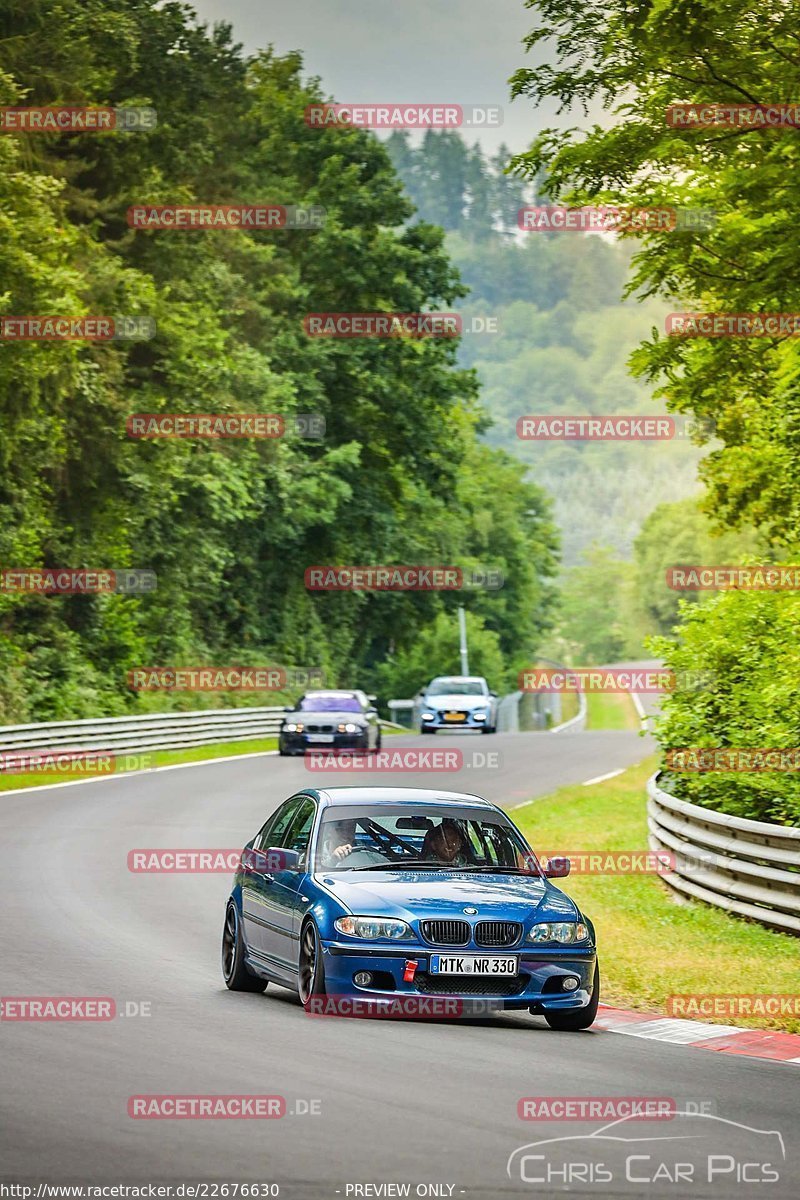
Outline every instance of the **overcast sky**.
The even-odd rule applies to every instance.
[[[477,139],[492,153],[503,140],[514,152],[525,149],[540,126],[555,123],[553,109],[538,111],[527,98],[509,103],[508,79],[514,70],[533,60],[520,43],[535,19],[522,0],[377,0],[190,0],[202,20],[232,22],[236,39],[250,52],[272,43],[278,52],[302,50],[308,74],[321,76],[324,91],[340,102],[391,101],[499,105],[504,109],[504,123],[500,128],[465,134],[470,142]]]

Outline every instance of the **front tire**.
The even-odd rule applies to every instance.
[[[298,977],[298,992],[304,1008],[315,997],[326,995],[321,943],[317,928],[313,920],[308,920],[301,930]]]
[[[599,964],[596,964],[594,974],[592,995],[589,1004],[584,1008],[577,1010],[572,1010],[545,1012],[545,1019],[551,1028],[558,1031],[576,1031],[585,1029],[592,1025],[596,1018],[598,1009],[600,988]]]
[[[244,946],[238,909],[235,902],[230,900],[226,912],[222,943],[222,973],[228,990],[262,993],[267,988],[267,981],[256,976],[248,969],[244,960]]]

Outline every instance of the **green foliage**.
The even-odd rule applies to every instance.
[[[646,5],[548,0],[531,0],[538,20],[527,47],[554,46],[554,58],[516,73],[512,90],[537,102],[556,100],[564,108],[602,104],[612,115],[583,135],[574,129],[544,129],[515,164],[524,176],[543,177],[548,195],[573,203],[618,203],[639,207],[665,206],[716,211],[716,224],[700,233],[661,231],[644,235],[634,259],[628,294],[667,299],[674,310],[727,313],[797,312],[800,296],[796,231],[800,207],[797,185],[800,150],[795,129],[670,127],[664,110],[677,103],[780,104],[797,94],[800,78],[796,9],[784,4],[768,14],[753,0],[729,0],[723,7],[686,0]],[[632,367],[637,376],[659,383],[670,409],[714,420],[721,447],[708,454],[700,471],[709,488],[703,505],[718,528],[743,528],[744,542],[773,561],[791,562],[799,544],[800,498],[795,482],[800,468],[800,343],[793,337],[740,338],[668,337],[654,325],[649,339],[633,354]],[[797,638],[798,600],[790,594],[733,592],[681,605],[678,641],[656,640],[651,646],[678,670],[711,672],[707,688],[679,693],[669,701],[659,735],[663,746],[795,747],[800,729]],[[784,774],[680,775],[674,784],[685,797],[733,813],[793,823],[800,821],[800,794],[796,777]],[[700,552],[719,562],[731,544],[713,546],[695,517],[681,529],[672,523],[685,514],[663,510],[652,518],[637,544],[637,564],[646,610],[663,627],[675,618],[674,602],[659,581],[665,558]]]
[[[664,702],[664,716],[656,731],[663,750],[702,747],[796,748],[800,743],[800,713],[797,702],[797,682],[800,677],[800,598],[791,594],[734,591],[722,594],[704,605],[684,605],[680,642],[654,638],[651,646],[678,675],[678,680],[694,681],[699,686],[681,687]],[[674,772],[667,789],[686,800],[734,815],[793,825],[800,825],[800,776],[796,773]]]
[[[565,571],[560,592],[556,627],[546,645],[547,653],[569,665],[584,666],[608,663],[640,655],[642,650],[642,632],[637,620],[635,572],[632,564],[619,558],[611,548],[595,545],[586,552],[581,563]]]
[[[147,597],[0,598],[0,720],[93,715],[130,707],[208,702],[208,698],[133,697],[125,685],[131,665],[274,662],[324,668],[330,683],[368,683],[392,643],[400,652],[457,599],[440,594],[310,594],[303,585],[304,570],[315,563],[492,563],[508,581],[499,597],[471,596],[468,601],[508,654],[520,644],[530,653],[548,622],[555,533],[542,494],[507,456],[478,444],[483,423],[474,373],[456,362],[457,347],[447,339],[335,340],[308,338],[301,323],[305,312],[450,309],[464,291],[436,227],[417,222],[382,143],[364,130],[311,130],[303,120],[304,107],[323,98],[316,82],[304,83],[299,55],[243,57],[225,25],[208,32],[183,5],[152,0],[36,0],[0,10],[0,103],[153,105],[159,122],[152,133],[4,136],[0,141],[0,313],[145,314],[156,318],[157,337],[142,343],[5,343],[0,360],[1,561],[4,566],[141,567],[156,570],[159,589]],[[133,203],[266,201],[323,205],[327,221],[318,231],[172,233],[129,229],[125,211]],[[130,412],[251,413],[321,413],[328,423],[325,440],[226,441],[130,440],[124,430]],[[501,479],[509,498],[492,495]]]
[[[689,439],[656,443],[578,443],[521,441],[516,434],[520,415],[647,414],[664,411],[654,404],[649,389],[626,374],[626,361],[633,347],[667,311],[658,300],[643,304],[621,299],[630,265],[629,247],[593,235],[517,232],[517,211],[522,204],[535,202],[539,179],[531,188],[512,175],[501,175],[502,161],[487,162],[478,148],[469,149],[456,133],[428,133],[418,148],[411,148],[405,135],[394,133],[386,143],[400,177],[423,218],[440,222],[448,233],[447,248],[470,292],[458,305],[466,320],[488,316],[498,321],[499,333],[464,336],[459,351],[459,363],[476,369],[492,424],[486,436],[491,445],[507,450],[528,465],[531,476],[553,496],[555,520],[560,528],[565,566],[575,565],[594,542],[610,545],[623,557],[629,557],[643,517],[658,504],[688,496],[695,488],[699,451]],[[481,185],[468,184],[468,166]]]
[[[680,605],[682,600],[690,604],[701,602],[710,595],[705,592],[681,592],[670,589],[666,582],[668,568],[683,564],[724,565],[740,562],[745,556],[756,557],[765,550],[757,533],[751,529],[722,532],[714,528],[710,519],[699,507],[695,498],[658,506],[644,522],[634,545],[636,603],[648,630],[665,635],[670,634],[680,618]],[[761,562],[769,557],[762,554]]]
[[[513,92],[538,101],[555,98],[564,106],[602,103],[614,115],[582,136],[574,130],[545,129],[516,165],[532,177],[546,170],[548,194],[574,201],[713,209],[717,224],[701,234],[663,232],[646,235],[636,258],[629,290],[668,298],[674,309],[730,313],[799,311],[796,228],[800,217],[800,196],[796,184],[800,162],[800,146],[794,129],[671,128],[664,111],[675,103],[780,104],[797,94],[800,86],[796,10],[790,5],[778,6],[767,21],[757,0],[731,0],[722,7],[689,0],[647,6],[567,0],[533,0],[538,25],[527,41],[530,48],[556,38],[556,61],[516,72]],[[723,524],[753,523],[779,545],[793,545],[800,520],[800,497],[794,483],[800,467],[800,349],[796,338],[665,338],[662,326],[634,356],[635,371],[648,380],[660,380],[671,409],[713,418],[723,445],[705,460],[704,476],[709,486],[708,510]]]
[[[436,675],[457,675],[461,673],[458,621],[456,613],[440,613],[433,623],[422,630],[416,643],[387,660],[378,670],[379,686],[387,697],[410,698]],[[515,690],[514,674],[508,670],[497,634],[486,627],[481,618],[468,613],[466,620],[470,674],[486,676],[491,689],[499,692]]]

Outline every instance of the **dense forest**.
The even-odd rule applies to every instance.
[[[784,104],[800,87],[796,10],[787,5],[772,11],[768,21],[754,0],[730,0],[723,8],[686,3],[644,8],[620,3],[576,7],[570,0],[535,0],[536,21],[526,47],[557,47],[553,56],[516,72],[512,93],[580,110],[601,104],[608,112],[602,127],[543,129],[515,165],[531,182],[544,180],[545,194],[572,203],[711,208],[717,223],[700,235],[649,234],[639,241],[629,285],[636,294],[660,299],[678,311],[730,314],[797,313],[800,308],[797,229],[799,152],[796,127],[764,124],[754,119],[677,125],[666,118],[669,105],[712,102],[721,108],[743,103],[758,115],[761,105]],[[796,485],[800,460],[800,344],[796,336],[668,337],[662,326],[654,328],[632,356],[633,373],[656,389],[672,411],[714,421],[717,437],[702,461],[704,522],[692,522],[680,550],[708,554],[707,533],[738,537],[740,556],[787,564],[800,562],[800,494]],[[676,690],[657,733],[664,747],[797,747],[800,743],[800,600],[796,591],[733,589],[683,602],[674,631],[650,645],[677,671],[699,673],[714,682],[704,688]],[[796,824],[800,818],[800,779],[796,773],[683,773],[672,784],[684,796],[727,812]],[[670,515],[662,512],[648,531],[657,552],[640,547],[650,609],[668,618],[674,601],[661,572],[665,551],[681,542]]]
[[[155,322],[155,337],[129,341],[4,341],[0,347],[1,473],[0,559],[4,567],[133,568],[155,571],[158,588],[144,596],[0,594],[0,721],[110,714],[145,705],[271,701],[269,696],[133,694],[126,685],[127,670],[140,665],[279,664],[323,668],[327,682],[379,688],[384,699],[404,683],[423,636],[447,654],[456,652],[456,604],[466,602],[474,644],[474,670],[490,669],[498,691],[510,682],[550,625],[557,542],[546,496],[511,456],[481,439],[486,425],[474,372],[457,361],[453,340],[428,338],[350,339],[309,338],[302,325],[308,311],[449,311],[464,292],[438,227],[416,218],[383,144],[368,131],[308,128],[302,110],[323,97],[318,84],[304,82],[300,55],[244,57],[226,27],[200,27],[184,5],[146,0],[4,0],[0,5],[0,104],[149,106],[158,114],[156,127],[142,132],[8,133],[0,139],[2,314],[130,315]],[[311,593],[304,586],[304,570],[313,563],[489,565],[502,571],[506,586],[494,592]],[[320,206],[326,220],[316,229],[169,231],[130,228],[125,215],[133,204],[265,202]],[[125,424],[134,413],[281,413],[288,435],[268,441],[131,440]],[[301,412],[325,417],[325,438],[300,438],[290,418]]]

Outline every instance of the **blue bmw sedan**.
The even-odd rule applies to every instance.
[[[362,998],[376,1004],[417,997],[444,997],[473,1003],[486,1000],[488,1008],[528,1009],[559,1030],[583,1030],[595,1020],[599,997],[599,972],[593,924],[555,884],[504,811],[477,796],[436,790],[380,787],[339,787],[299,792],[281,804],[245,848],[226,910],[222,946],[223,976],[228,989],[262,992],[270,982],[296,990],[306,1008],[322,997]],[[566,875],[570,866],[562,859],[551,875]]]

